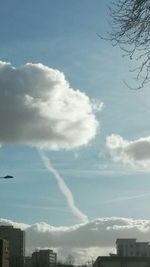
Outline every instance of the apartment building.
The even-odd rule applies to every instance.
[[[24,266],[25,248],[25,233],[20,229],[15,228],[12,226],[5,225],[1,225],[0,228],[0,239],[4,239],[8,241],[9,241],[10,263],[9,261],[10,267],[22,267]]]
[[[0,267],[9,267],[9,242],[6,240],[0,239]]]
[[[110,254],[110,256],[99,256],[96,260],[93,265],[93,267],[150,267],[150,246],[148,242],[137,242],[136,239],[130,238],[128,239],[124,238],[122,239],[117,239],[116,242],[116,254]]]
[[[32,267],[52,267],[56,266],[57,262],[57,254],[53,252],[53,250],[48,249],[46,250],[41,250],[33,252],[32,257]]]
[[[149,242],[136,242],[136,239],[117,239],[116,242],[116,246],[117,254],[118,256],[129,257],[150,257],[150,247]]]

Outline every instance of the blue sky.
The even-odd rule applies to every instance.
[[[102,40],[98,37],[97,33],[106,34],[109,28],[107,22],[108,18],[107,5],[111,1],[85,0],[79,1],[67,0],[23,1],[25,2],[5,0],[1,5],[0,16],[0,33],[1,37],[0,48],[0,60],[10,62],[13,66],[18,67],[23,65],[27,62],[36,63],[41,63],[49,67],[62,71],[72,87],[83,92],[88,96],[104,103],[104,109],[96,115],[101,124],[100,130],[93,141],[86,146],[72,151],[48,151],[47,155],[56,169],[58,170],[73,193],[76,204],[90,219],[115,216],[149,219],[149,211],[150,190],[149,170],[133,168],[128,164],[123,164],[119,162],[114,163],[106,147],[106,137],[113,133],[119,135],[128,140],[135,140],[149,135],[149,119],[150,113],[149,106],[150,92],[148,87],[140,91],[132,91],[127,88],[123,81],[133,82],[132,75],[129,71],[132,64],[121,56],[122,52],[117,47],[113,48],[110,43]],[[1,175],[10,174],[15,176],[15,180],[1,180],[0,193],[0,203],[1,217],[26,223],[34,223],[42,220],[53,225],[71,225],[77,222],[67,205],[64,197],[61,193],[53,176],[45,168],[36,149],[22,145],[6,144],[1,147],[0,153]]]

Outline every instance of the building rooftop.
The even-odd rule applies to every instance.
[[[117,240],[116,238],[116,243],[119,241],[136,241],[136,238],[118,238]]]
[[[98,260],[99,261],[105,261],[114,262],[118,261],[127,262],[133,262],[137,261],[140,262],[145,261],[150,262],[150,257],[137,257],[131,256],[133,257],[126,257],[128,256],[124,257],[116,256],[117,257],[103,256],[99,256],[96,261]]]

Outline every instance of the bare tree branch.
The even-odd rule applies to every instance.
[[[150,82],[150,0],[114,0],[111,7],[109,9],[111,20],[111,26],[112,30],[109,34],[109,40],[111,40],[113,46],[119,45],[124,52],[124,56],[128,56],[131,60],[134,58],[139,66],[132,71],[137,72],[136,80],[138,81],[139,85],[137,89],[141,89],[147,82]]]

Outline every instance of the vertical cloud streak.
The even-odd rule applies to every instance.
[[[52,165],[49,159],[43,151],[39,150],[39,153],[43,162],[45,166],[48,170],[49,171],[53,174],[57,182],[59,188],[62,193],[65,197],[68,205],[75,217],[83,223],[88,222],[88,217],[83,213],[76,207],[74,199],[72,193],[65,183],[63,179],[58,172]]]

